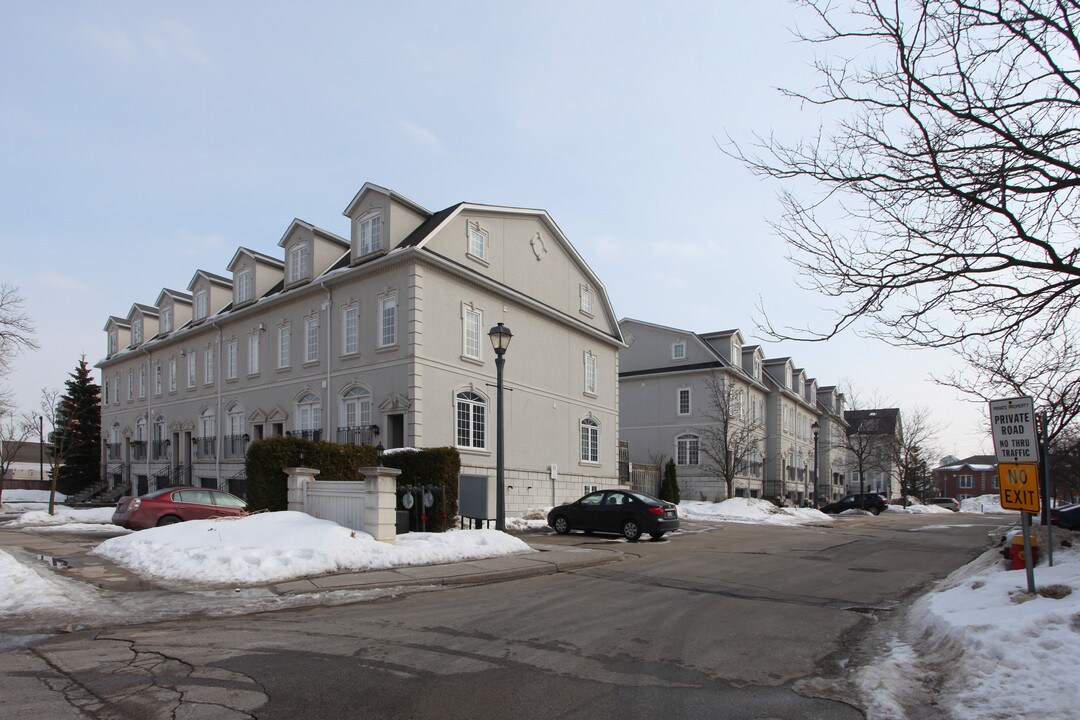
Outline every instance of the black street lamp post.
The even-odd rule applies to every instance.
[[[818,442],[820,425],[816,420],[811,426],[813,433],[813,445],[814,443],[813,454],[814,484],[814,489],[815,501],[819,495],[820,477],[820,471],[818,467]]]
[[[504,355],[512,337],[511,331],[500,322],[488,332],[496,357],[495,361],[497,374],[496,391],[496,430],[497,434],[496,469],[496,530],[505,531],[505,467],[504,444],[504,411],[503,392],[504,388],[503,375],[505,360]]]

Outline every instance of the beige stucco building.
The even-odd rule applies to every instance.
[[[617,484],[618,402],[618,351],[623,339],[604,287],[546,211],[463,203],[433,213],[392,190],[366,183],[345,208],[348,238],[296,219],[287,227],[273,254],[240,247],[222,275],[197,269],[185,291],[162,289],[154,305],[134,304],[126,316],[108,318],[108,356],[99,362],[103,392],[104,473],[111,483],[135,482],[140,492],[167,484],[190,483],[226,488],[242,476],[246,444],[259,438],[290,433],[335,442],[383,444],[386,448],[455,446],[461,454],[464,474],[495,474],[495,363],[487,329],[502,322],[514,332],[505,363],[505,407],[507,510],[511,514],[579,497],[587,486]]]

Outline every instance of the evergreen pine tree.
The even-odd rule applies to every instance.
[[[63,437],[66,450],[58,479],[58,490],[66,494],[76,493],[96,482],[100,477],[101,433],[101,399],[100,388],[93,380],[84,354],[65,384],[66,390],[59,402],[57,413],[56,441]]]
[[[680,503],[680,492],[677,480],[677,474],[675,462],[670,458],[664,468],[662,481],[660,488],[660,499],[676,504]]]

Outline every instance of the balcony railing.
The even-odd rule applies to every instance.
[[[292,437],[299,437],[307,440],[316,441],[321,440],[322,433],[322,429],[310,429],[306,430],[298,430],[290,432]]]
[[[130,447],[132,460],[139,461],[145,460],[147,456],[147,449],[145,441],[135,440],[137,441],[132,441]]]
[[[194,443],[195,455],[200,458],[209,459],[216,457],[216,437],[199,437],[194,439]]]
[[[154,460],[162,460],[167,459],[170,445],[170,441],[166,440],[153,440],[151,443],[151,455]]]
[[[121,460],[121,447],[120,443],[107,443],[107,456],[109,460]]]
[[[361,426],[347,426],[338,428],[336,442],[340,444],[363,445],[370,445],[374,444],[375,432],[375,426],[369,425],[363,425]]]
[[[224,457],[232,459],[245,457],[246,453],[246,446],[249,439],[249,435],[228,435],[223,438],[224,452]]]

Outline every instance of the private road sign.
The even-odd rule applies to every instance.
[[[1029,396],[989,401],[993,440],[996,453],[996,458],[999,463],[1031,464],[1039,463],[1039,456],[1033,400]]]

